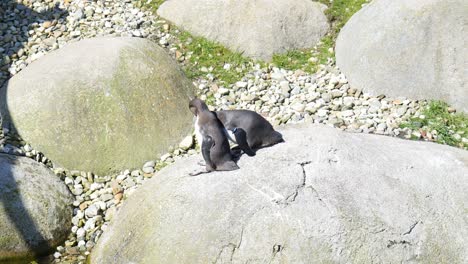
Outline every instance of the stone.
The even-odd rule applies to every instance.
[[[95,216],[99,213],[100,207],[98,206],[99,205],[93,204],[87,208],[84,213],[85,213],[85,214],[87,218],[91,218]]]
[[[65,241],[72,225],[71,221],[73,214],[72,207],[73,197],[63,182],[50,170],[42,164],[28,158],[4,154],[0,154],[0,261],[20,263],[31,257],[47,254]]]
[[[222,87],[218,89],[218,93],[221,95],[226,95],[230,93],[230,90],[226,88]]]
[[[320,117],[324,117],[327,116],[328,112],[328,110],[324,109],[320,109],[317,111],[317,115]]]
[[[158,15],[170,21],[195,35],[202,36],[210,40],[218,42],[233,50],[241,52],[246,56],[257,59],[270,61],[274,53],[284,53],[292,49],[299,49],[312,48],[327,33],[329,26],[327,19],[323,12],[327,6],[307,0],[291,0],[287,1],[277,0],[250,0],[228,1],[206,0],[171,0],[163,3],[157,11]]]
[[[155,167],[143,167],[142,171],[146,174],[153,173],[155,171],[154,168]]]
[[[113,194],[107,193],[102,195],[101,195],[100,199],[103,201],[108,201],[112,199],[113,199],[114,195],[113,197]]]
[[[189,149],[193,146],[194,142],[193,136],[192,135],[188,135],[180,142],[179,147],[185,151]]]
[[[306,107],[307,106],[303,104],[298,102],[298,103],[293,104],[292,107],[293,110],[299,112],[303,112],[305,109]]]
[[[188,173],[199,168],[197,156],[186,158],[163,170],[132,195],[119,210],[91,253],[90,263],[262,263],[266,260],[276,263],[373,263],[400,263],[415,262],[462,263],[468,258],[468,233],[465,208],[468,197],[468,151],[426,142],[411,141],[382,136],[348,133],[321,125],[304,125],[280,129],[286,142],[267,148],[258,150],[256,157],[239,159],[239,171],[205,173],[202,177],[188,177]]]
[[[156,163],[154,160],[150,160],[150,161],[145,162],[143,166],[143,168],[148,167],[153,167],[157,164]]]
[[[349,117],[354,115],[354,112],[351,110],[346,110],[342,112],[341,113],[342,117]]]
[[[142,161],[151,159],[156,154],[163,154],[169,146],[179,143],[181,139],[191,131],[192,123],[192,114],[183,105],[187,104],[195,89],[165,51],[150,41],[138,38],[113,38],[108,37],[83,40],[72,43],[37,60],[10,80],[6,89],[1,89],[2,113],[14,129],[28,142],[56,163],[63,167],[89,171],[103,175],[130,167],[139,167]]]
[[[385,131],[385,130],[387,127],[386,123],[381,123],[377,125],[376,130],[381,132]]]
[[[356,13],[341,30],[336,43],[336,60],[337,65],[347,77],[351,86],[358,87],[375,95],[384,94],[391,97],[405,96],[414,99],[430,99],[443,100],[464,111],[468,111],[468,75],[465,70],[468,57],[466,50],[466,37],[468,33],[468,15],[468,6],[465,0],[444,1],[440,0],[375,0]]]
[[[240,81],[235,83],[236,87],[241,88],[246,88],[248,84],[249,83],[245,82]]]

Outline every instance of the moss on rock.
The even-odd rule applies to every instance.
[[[143,161],[154,158],[166,151],[169,146],[175,144],[190,131],[192,117],[186,106],[188,99],[194,95],[193,86],[164,51],[155,44],[147,40],[132,38],[97,38],[71,44],[42,58],[11,79],[6,91],[6,102],[3,113],[20,135],[55,162],[67,168],[92,171],[98,174],[106,174],[120,169],[139,167]]]

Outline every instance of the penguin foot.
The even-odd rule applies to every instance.
[[[211,171],[201,170],[197,170],[199,171],[194,171],[190,173],[189,172],[189,176],[197,176],[203,174],[209,173]]]
[[[232,155],[233,155],[235,159],[240,158],[241,154],[242,156],[242,151],[239,147],[235,147],[231,149]]]
[[[206,166],[206,162],[202,160],[197,163],[199,166],[205,167]]]

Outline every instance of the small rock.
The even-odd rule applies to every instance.
[[[91,218],[97,215],[98,215],[99,211],[100,208],[94,204],[90,206],[85,210],[85,213],[86,217]]]
[[[161,161],[165,161],[171,157],[171,154],[169,153],[165,153],[167,154],[162,155],[160,159]]]
[[[320,109],[317,111],[317,115],[320,117],[324,117],[327,116],[328,112],[328,110],[324,109]]]
[[[194,142],[193,137],[194,136],[191,135],[187,136],[180,142],[179,147],[184,150],[185,150],[185,151],[189,149],[193,146]]]
[[[226,88],[222,87],[221,86],[218,90],[218,94],[222,95],[226,95],[230,93],[230,90]]]
[[[155,172],[153,171],[155,171],[153,167],[143,167],[143,169],[142,169],[145,174],[150,174]]]

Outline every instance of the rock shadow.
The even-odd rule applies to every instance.
[[[14,0],[0,0],[0,127],[3,127],[4,132],[8,131],[12,132],[16,131],[14,124],[11,120],[7,102],[7,98],[8,80],[12,75],[9,70],[16,59],[20,57],[25,52],[23,49],[28,41],[30,30],[46,21],[51,21],[52,25],[57,19],[64,19],[69,15],[66,10],[59,8],[58,3],[52,8],[38,8],[43,10],[36,11]],[[10,159],[10,165],[4,166],[0,169],[0,205],[11,222],[15,227],[30,251],[30,256],[24,257],[38,259],[39,262],[45,262],[39,258],[46,255],[52,250],[49,243],[38,228],[34,220],[29,214],[19,190],[21,189],[14,177],[14,169],[15,159],[10,156],[0,154],[2,158]],[[0,153],[4,152],[11,155],[18,155],[17,150],[7,147],[2,149],[2,145],[9,144],[7,137],[2,138],[0,133]],[[16,258],[15,252],[10,252],[9,256],[15,260],[4,260],[0,259],[0,264],[5,261],[22,262]],[[4,249],[0,248],[1,253]]]

